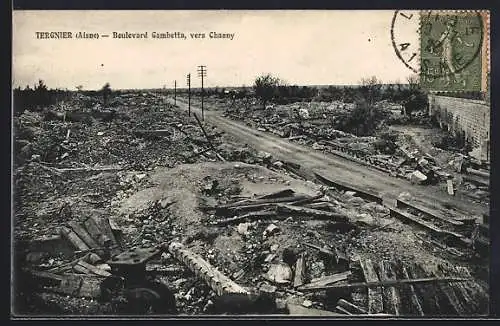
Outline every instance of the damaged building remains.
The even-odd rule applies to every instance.
[[[177,94],[176,105],[169,91],[113,92],[104,107],[100,96],[73,91],[55,104],[23,107],[15,116],[15,280],[17,312],[27,314],[156,314],[179,315],[206,314],[280,314],[326,316],[378,315],[383,316],[482,315],[488,311],[487,261],[488,247],[488,161],[470,157],[453,143],[443,144],[446,132],[430,124],[431,117],[424,111],[415,112],[409,122],[402,114],[400,105],[383,100],[374,104],[384,115],[372,136],[360,136],[334,128],[343,116],[360,105],[355,103],[313,101],[269,106],[264,110],[251,92],[245,99],[235,99],[232,91],[205,97],[206,113],[202,122],[196,103],[190,117],[187,113],[187,99]],[[333,162],[340,164],[342,173],[328,166]],[[285,148],[273,152],[274,144]]]
[[[451,83],[439,76],[426,83],[400,60],[410,56],[416,45],[407,45],[407,52],[387,59],[384,55],[400,49],[383,49],[383,44],[391,45],[389,24],[409,32],[418,14],[377,11],[361,11],[362,24],[343,11],[304,12],[258,11],[210,11],[98,12],[80,17],[81,11],[36,12],[20,10],[14,17],[14,65],[12,119],[12,319],[133,319],[188,319],[212,316],[255,318],[325,317],[334,319],[453,318],[489,316],[493,306],[490,297],[490,233],[491,103],[485,90],[447,91],[451,86],[488,84],[482,77],[467,84],[467,78],[481,70],[480,57],[461,70],[464,81]],[[34,34],[42,22],[51,22],[50,30],[62,31],[75,23],[96,24],[82,30],[99,31],[99,39],[64,38],[58,34]],[[452,20],[447,17],[429,21],[436,26],[429,37],[454,35],[454,24],[477,23],[477,18]],[[439,48],[425,55],[439,65]],[[475,35],[462,35],[464,43],[477,45]],[[464,46],[464,60],[476,52],[471,48]],[[364,71],[362,64],[381,71]],[[352,65],[354,55],[364,62]],[[378,14],[387,18],[386,28]],[[441,91],[429,89],[439,84]]]

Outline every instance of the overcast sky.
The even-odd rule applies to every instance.
[[[77,85],[83,85],[85,89],[97,89],[108,81],[114,89],[127,88],[159,88],[165,85],[170,89],[176,79],[180,87],[184,87],[187,73],[192,72],[192,87],[198,87],[200,83],[195,71],[198,65],[207,65],[207,75],[205,86],[251,86],[256,76],[269,72],[275,74],[289,83],[301,85],[356,84],[363,78],[375,75],[384,82],[404,81],[412,72],[397,57],[391,43],[390,28],[394,11],[373,11],[13,11],[13,87],[31,85],[42,78],[50,88],[73,88]],[[101,38],[97,40],[74,39],[36,39],[36,32],[69,31],[75,36],[76,32],[83,31],[91,33],[110,34],[110,38]],[[148,32],[149,39],[112,39],[112,32]],[[188,39],[154,39],[150,36],[154,33],[183,32]],[[210,32],[235,33],[233,40],[208,38]],[[202,40],[190,39],[189,33],[204,32],[207,37]]]

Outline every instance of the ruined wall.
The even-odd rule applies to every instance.
[[[471,142],[475,149],[479,150],[482,159],[489,160],[490,128],[490,104],[483,101],[433,95],[429,95],[429,113],[436,117],[442,128],[446,129],[453,132],[458,131],[463,132],[467,140]]]

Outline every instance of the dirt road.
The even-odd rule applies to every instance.
[[[278,159],[299,164],[305,169],[322,174],[332,180],[354,185],[359,188],[369,190],[380,195],[388,202],[394,201],[401,193],[409,193],[414,201],[433,209],[441,211],[445,216],[450,214],[450,207],[456,211],[453,215],[460,217],[468,217],[488,212],[488,206],[472,202],[467,198],[459,195],[455,196],[450,196],[438,186],[427,186],[413,185],[409,181],[392,177],[385,173],[338,156],[328,155],[313,149],[293,143],[285,139],[253,129],[241,123],[222,117],[220,111],[213,111],[205,110],[204,115],[206,121],[216,126],[230,135],[258,150],[268,152]],[[187,103],[182,99],[177,98],[177,104],[179,108],[187,110]],[[200,114],[198,106],[191,104],[191,110]]]

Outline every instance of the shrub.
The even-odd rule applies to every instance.
[[[336,129],[355,134],[358,136],[368,136],[373,135],[380,123],[386,118],[387,114],[380,109],[369,104],[365,101],[359,98],[354,109],[338,117]]]

